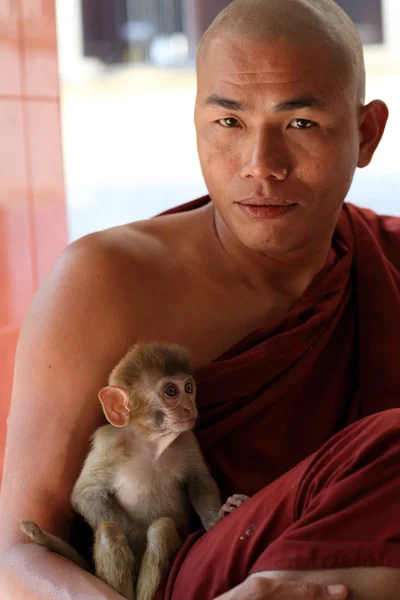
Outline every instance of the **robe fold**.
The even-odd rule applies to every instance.
[[[274,501],[262,499],[267,522],[274,503],[279,508],[289,487],[295,485],[288,475],[297,469],[307,469],[308,461],[336,435],[365,417],[400,406],[400,218],[377,216],[371,211],[345,203],[333,237],[331,259],[287,315],[265,328],[255,331],[211,363],[195,370],[199,416],[196,433],[208,464],[225,498],[232,493],[243,493],[253,496],[278,484],[281,496],[273,495]],[[199,561],[207,548],[211,554],[217,552],[215,570],[235,570],[235,549],[226,548],[228,558],[222,558],[223,548],[215,540],[215,535],[226,536],[220,524],[196,543],[198,535],[192,536],[175,562],[168,584],[166,598],[178,599],[183,597],[174,592],[174,581],[190,570],[192,581],[202,581],[186,557],[188,551],[192,557],[200,543]],[[275,563],[264,561],[268,568],[291,563],[291,568],[330,568],[328,560],[318,562],[318,550],[308,557],[306,567],[295,560],[300,543],[293,546],[292,562],[278,556]],[[400,569],[400,517],[393,516],[394,561]],[[200,207],[210,200],[206,197],[168,212],[178,212]],[[211,591],[204,590],[200,596],[187,590],[185,598],[212,598]],[[329,526],[321,529],[321,544],[329,544],[330,536]],[[255,506],[253,498],[236,512],[243,515]],[[268,531],[257,551],[262,555],[266,541],[276,540]],[[340,535],[335,555],[336,565],[340,562]],[[342,564],[358,566],[350,561],[344,550]],[[298,515],[294,520],[286,519],[287,528],[302,517]],[[364,487],[369,490],[370,483],[366,469]],[[366,511],[363,517],[366,524],[373,515]],[[400,448],[397,455],[397,475],[400,468]],[[373,554],[372,564],[383,562]],[[394,513],[394,505],[381,509]],[[253,566],[247,561],[247,575]],[[349,452],[354,452],[354,445],[349,444]],[[225,522],[236,518],[234,512]],[[211,589],[224,589],[222,584]],[[340,456],[345,460],[346,448]],[[371,452],[371,461],[378,455]],[[381,536],[389,535],[384,528]],[[353,542],[357,548],[357,533]]]

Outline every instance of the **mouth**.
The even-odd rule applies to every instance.
[[[251,218],[262,219],[276,219],[282,217],[296,209],[298,205],[297,203],[290,203],[281,201],[276,198],[269,198],[253,197],[255,198],[250,198],[237,202],[238,206],[245,214]]]
[[[193,428],[195,424],[197,419],[196,418],[192,418],[184,421],[179,421],[174,424],[178,426],[178,427]]]

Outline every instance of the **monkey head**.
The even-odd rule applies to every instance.
[[[108,422],[117,427],[124,427],[130,424],[138,425],[152,434],[180,433],[194,427],[198,414],[195,400],[196,387],[188,354],[183,347],[173,344],[152,343],[134,346],[113,370],[109,379],[109,384],[99,392],[99,398]]]
[[[150,394],[153,398],[149,398],[149,408],[151,405],[151,411],[149,415],[152,422],[152,429],[163,431],[179,432],[194,428],[195,423],[198,415],[196,404],[196,388],[194,379],[192,375],[187,373],[177,373],[172,376],[167,377],[163,377],[157,381]]]

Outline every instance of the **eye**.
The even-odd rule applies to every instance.
[[[221,118],[218,122],[219,124],[225,128],[235,128],[240,126],[240,125],[239,121],[236,118],[230,117],[222,119]]]
[[[178,389],[176,385],[172,384],[168,384],[164,389],[163,393],[165,397],[171,398],[175,397],[178,393]]]
[[[193,392],[193,387],[192,383],[189,383],[189,382],[185,384],[185,392],[188,394],[192,394]]]
[[[316,125],[316,123],[307,119],[295,118],[297,119],[292,120],[290,124],[293,128],[298,129],[308,129]]]

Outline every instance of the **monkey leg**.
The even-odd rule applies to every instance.
[[[88,564],[80,554],[71,546],[59,538],[40,528],[35,522],[31,521],[21,520],[20,525],[21,530],[34,542],[47,548],[52,551],[57,553],[65,557],[74,562],[84,570],[91,571],[91,569]]]
[[[137,595],[137,600],[153,600],[159,586],[167,572],[170,561],[182,543],[177,531],[176,525],[172,519],[164,517],[153,522],[148,529],[147,534],[147,546],[141,563],[136,591]]]
[[[134,557],[125,534],[118,524],[110,522],[104,522],[96,529],[93,552],[96,576],[103,581],[128,600],[134,600]]]

